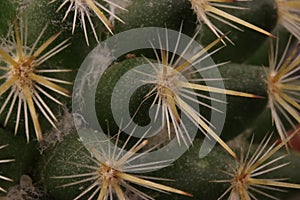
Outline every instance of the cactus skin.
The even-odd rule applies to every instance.
[[[235,46],[226,41],[227,46],[221,49],[211,57],[217,65],[226,60],[232,62],[218,68],[224,80],[224,88],[258,95],[263,98],[246,98],[227,95],[227,103],[226,122],[220,138],[228,142],[238,155],[240,148],[234,149],[231,145],[242,146],[248,146],[249,138],[246,133],[255,134],[253,147],[254,151],[261,139],[265,137],[266,133],[273,131],[272,121],[268,107],[268,93],[266,81],[268,62],[269,41],[274,41],[278,38],[269,38],[262,34],[238,25],[244,32],[240,31],[211,19],[235,44]],[[39,184],[48,193],[41,199],[49,200],[73,199],[89,184],[76,185],[72,187],[57,187],[63,184],[69,183],[71,179],[65,180],[51,178],[54,176],[84,173],[81,168],[61,161],[71,157],[77,162],[89,164],[90,160],[86,158],[84,154],[90,154],[79,140],[76,131],[63,138],[52,147],[44,151],[41,156],[37,148],[38,144],[34,138],[30,138],[30,143],[26,144],[26,138],[22,132],[25,126],[21,124],[15,137],[13,131],[17,117],[13,116],[7,127],[3,127],[3,115],[0,126],[0,146],[8,144],[8,146],[0,151],[0,159],[5,158],[15,159],[14,163],[0,163],[0,174],[12,178],[13,182],[4,181],[0,179],[0,186],[6,190],[10,187],[18,184],[21,177],[25,174],[31,176],[35,184]],[[28,43],[33,43],[47,23],[49,27],[40,41],[41,45],[55,34],[61,32],[59,40],[55,40],[51,45],[55,46],[68,38],[71,44],[64,51],[47,61],[46,68],[72,69],[72,72],[55,75],[57,79],[73,81],[82,62],[88,54],[97,44],[91,28],[87,25],[87,35],[82,30],[82,22],[77,19],[74,32],[72,30],[74,12],[70,12],[69,16],[63,21],[64,15],[68,8],[68,4],[56,13],[63,0],[15,0],[11,1],[3,1],[0,8],[0,27],[1,49],[14,19],[28,18]],[[171,166],[145,175],[170,178],[175,181],[163,181],[163,184],[178,188],[194,195],[192,198],[174,194],[164,194],[149,190],[143,190],[147,194],[155,199],[171,200],[218,199],[229,187],[230,183],[218,183],[213,181],[232,178],[220,171],[226,171],[239,163],[218,145],[204,159],[199,159],[199,150],[202,143],[203,135],[198,133],[198,137],[194,142],[194,146]],[[114,26],[111,30],[114,34],[135,28],[152,26],[170,28],[191,36],[201,28],[196,40],[204,46],[211,43],[216,37],[206,25],[199,25],[190,0],[131,0],[131,4],[126,7],[127,11],[116,8],[116,13],[125,23],[115,20]],[[133,52],[133,59],[119,58],[117,63],[110,67],[99,82],[103,87],[98,90],[96,96],[96,108],[99,120],[104,131],[110,129],[111,133],[117,132],[119,128],[113,119],[110,108],[111,93],[114,85],[123,74],[134,66],[149,63],[141,55],[152,59],[156,59],[152,49]],[[248,1],[220,3],[250,7],[250,9],[241,10],[222,8],[224,11],[256,25],[277,36],[277,28],[282,25],[282,16],[278,16],[278,2],[289,2],[281,0],[254,0]],[[299,153],[290,150],[290,154],[283,160],[291,164],[270,173],[265,174],[264,178],[288,178],[287,182],[300,183],[299,170]],[[130,112],[134,112],[144,97],[151,89],[151,85],[145,85],[135,92],[131,99]],[[134,119],[137,124],[142,125],[149,123],[148,110],[153,99],[148,100]],[[111,36],[97,17],[93,14],[92,19],[95,25],[100,42]],[[284,44],[290,33],[280,30],[279,55],[285,48]],[[296,190],[287,188],[287,193],[274,192],[274,196],[280,199],[288,199]],[[46,120],[39,113],[38,117],[45,132],[55,132]],[[55,104],[49,104],[55,116],[59,116],[62,111],[62,107]],[[275,159],[288,152],[283,148],[273,155]],[[71,98],[61,100],[67,109],[71,107]],[[210,109],[202,109],[203,115],[209,119]],[[149,138],[149,143],[156,145],[157,137]],[[110,10],[109,5],[102,0],[96,0]],[[0,95],[0,107],[2,106],[5,95]],[[299,84],[299,77],[296,73],[295,85]],[[297,1],[295,10],[299,13],[299,5]],[[72,92],[72,84],[65,88]],[[299,120],[299,111],[293,116]],[[5,194],[0,192],[0,199],[4,198]],[[111,17],[107,12],[103,12],[107,18]],[[277,139],[278,135],[275,133],[272,139]],[[262,196],[257,196],[258,199],[266,199]],[[29,130],[34,131],[32,123]],[[120,136],[121,143],[126,140]],[[133,139],[128,145],[135,144]],[[89,46],[86,44],[88,36]],[[81,198],[88,199],[88,195]],[[299,96],[297,88],[295,93]]]

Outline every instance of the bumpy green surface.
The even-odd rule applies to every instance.
[[[267,105],[268,98],[265,73],[265,68],[261,66],[257,66],[238,64],[230,63],[223,66],[219,67],[219,71],[224,79],[224,84],[226,89],[231,90],[249,93],[259,96],[259,98],[252,98],[242,97],[227,95],[227,103],[226,120],[224,128],[221,137],[225,139],[232,139],[244,130],[249,127],[252,122],[264,111]]]
[[[146,27],[160,27],[167,28],[179,31],[182,24],[183,26],[183,33],[190,35],[194,34],[195,29],[196,25],[195,21],[196,17],[191,9],[190,1],[182,0],[146,0],[148,1],[140,0],[135,0],[127,9],[129,10],[119,15],[126,23],[124,24],[120,23],[116,24],[115,28],[116,32],[120,32],[131,29],[135,28]]]
[[[242,26],[237,25],[245,31],[241,32],[225,24],[210,18],[214,24],[231,38],[236,45],[232,45],[225,40],[228,45],[212,56],[216,64],[222,61],[234,61],[219,68],[226,89],[250,93],[264,97],[255,99],[232,96],[227,96],[227,103],[226,121],[221,137],[226,141],[232,139],[245,130],[251,130],[255,135],[255,143],[259,143],[266,133],[273,130],[270,113],[267,109],[267,92],[265,80],[265,70],[262,66],[268,66],[268,41],[273,39]],[[78,174],[88,172],[84,168],[68,163],[70,161],[82,164],[94,164],[87,158],[90,154],[79,140],[76,132],[65,137],[62,142],[44,151],[43,155],[39,155],[33,125],[29,114],[29,127],[32,137],[29,145],[26,141],[24,131],[24,121],[22,112],[18,136],[13,136],[13,131],[15,127],[17,106],[16,105],[7,127],[3,128],[3,124],[8,108],[0,115],[0,146],[8,144],[6,148],[0,150],[0,159],[17,159],[12,163],[0,164],[0,174],[12,178],[14,182],[0,181],[0,186],[5,189],[18,184],[21,175],[26,174],[32,177],[34,182],[43,188],[47,193],[43,200],[65,200],[73,199],[92,183],[90,182],[68,187],[58,187],[64,184],[73,182],[79,179],[53,179],[54,176],[62,176]],[[97,44],[87,19],[86,23],[90,46],[86,44],[81,21],[78,17],[74,34],[71,33],[74,14],[73,9],[63,23],[62,20],[69,6],[69,2],[59,12],[55,12],[63,1],[59,0],[51,4],[49,0],[2,0],[0,8],[0,34],[1,42],[7,35],[15,18],[23,17],[27,19],[28,29],[28,44],[32,44],[37,38],[47,23],[47,28],[37,47],[54,34],[61,32],[59,38],[50,45],[45,51],[69,38],[70,46],[60,53],[43,64],[43,68],[73,69],[73,72],[53,75],[58,79],[73,81],[82,61]],[[231,184],[217,183],[211,181],[230,178],[220,170],[228,170],[237,163],[218,144],[207,157],[200,159],[198,155],[202,141],[198,137],[193,145],[179,160],[175,161],[173,165],[152,173],[143,174],[157,177],[174,179],[175,181],[161,181],[166,184],[193,194],[193,198],[170,194],[165,194],[143,188],[146,193],[158,200],[186,200],[217,199]],[[125,21],[125,24],[116,21],[114,29],[115,33],[142,27],[163,27],[179,31],[182,24],[182,32],[190,36],[194,35],[198,25],[200,29],[199,36],[195,39],[205,47],[217,38],[205,24],[198,24],[196,16],[189,0],[132,0],[132,4],[127,7],[127,11],[117,12],[118,16]],[[111,105],[111,94],[116,83],[122,75],[135,66],[149,63],[143,58],[135,58],[126,60],[122,57],[104,73],[100,80],[96,95],[96,109],[99,121],[104,132],[109,129],[111,133],[116,133],[119,128],[112,115],[111,107],[117,108],[122,106],[122,96],[117,97],[119,104]],[[231,14],[256,25],[276,35],[278,29],[274,29],[278,22],[276,0],[253,0],[249,1],[233,2],[227,4],[249,8],[240,10],[220,8]],[[285,159],[290,165],[263,177],[274,178],[290,178],[287,182],[299,183],[300,179],[298,171],[300,164],[299,154],[293,152]],[[144,97],[151,88],[149,84],[138,89],[131,98],[129,109],[132,114],[136,111]],[[141,107],[134,120],[138,125],[146,125],[150,122],[148,111],[153,99],[149,99]],[[90,14],[96,28],[100,41],[111,36],[95,14]],[[44,132],[51,130],[51,126],[40,112],[38,117]],[[135,51],[136,56],[144,55],[150,58],[155,58],[152,49]],[[50,101],[46,101],[56,116],[63,112],[61,107]],[[284,32],[280,37],[280,52],[284,50],[289,33]],[[295,191],[288,189],[287,193],[273,193],[280,199],[287,199]],[[71,100],[55,94],[54,98],[59,98],[70,108]],[[201,111],[203,115],[209,118],[211,112],[203,107]],[[2,106],[8,93],[0,96],[0,107]],[[286,153],[284,147],[275,157]],[[72,85],[64,86],[72,92]],[[245,62],[250,65],[235,64]],[[103,5],[108,6],[103,1],[99,0]],[[80,199],[89,199],[86,195]],[[259,195],[257,199],[266,199]],[[235,146],[243,146],[240,142]],[[247,137],[241,139],[247,141]]]
[[[71,164],[66,162],[75,162],[81,164],[94,164],[87,157],[87,155],[90,155],[83,145],[79,140],[79,138],[76,132],[75,132],[65,137],[64,141],[60,143],[54,148],[47,149],[44,153],[39,159],[36,169],[34,172],[34,180],[40,183],[47,191],[48,195],[48,199],[72,199],[81,193],[82,189],[88,186],[87,184],[81,184],[73,186],[67,187],[59,187],[65,184],[70,183],[79,179],[54,179],[53,176],[62,176],[78,174],[86,172],[86,169]]]
[[[149,64],[145,58],[132,58],[134,59],[129,59],[115,64],[111,66],[105,71],[98,84],[96,95],[96,106],[95,104],[97,115],[101,126],[104,131],[109,129],[111,133],[117,133],[120,127],[118,127],[119,122],[116,123],[114,120],[113,115],[111,110],[112,106],[116,108],[124,106],[122,103],[122,98],[121,96],[116,99],[121,103],[116,103],[115,105],[111,105],[112,94],[116,84],[123,75],[130,70],[135,67],[145,64]],[[145,85],[138,90],[133,97],[132,103],[129,107],[131,114],[133,115],[143,100],[145,95],[151,90],[149,86]],[[138,118],[137,123],[143,125],[147,125],[150,121],[146,116],[148,116],[145,109],[149,108],[149,104],[152,102],[149,100],[148,106],[143,107],[144,112],[140,112],[136,118]],[[137,74],[137,78],[139,77],[139,73],[135,73]],[[131,84],[130,80],[127,84]],[[123,113],[117,113],[121,115]]]
[[[8,27],[9,29],[10,20],[14,18],[16,14],[16,3],[13,3],[13,1],[1,1],[1,10],[6,12],[0,12],[0,35],[1,37],[5,37],[7,33]]]

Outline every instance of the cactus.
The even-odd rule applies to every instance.
[[[42,199],[46,200],[77,199],[115,199],[124,200],[155,199],[217,199],[240,200],[263,199],[288,199],[294,194],[299,199],[300,177],[296,170],[300,165],[299,149],[300,119],[300,0],[294,0],[129,0],[14,0],[3,2],[0,11],[0,199]]]

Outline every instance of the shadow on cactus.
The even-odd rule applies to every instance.
[[[0,165],[2,163],[7,163],[12,162],[15,160],[13,159],[1,159],[0,161]],[[14,181],[13,180],[5,176],[1,175],[0,176],[0,180],[10,181]],[[0,191],[5,192],[7,192],[5,189],[0,186]],[[1,147],[0,145],[0,150],[8,146],[9,145],[2,145]]]

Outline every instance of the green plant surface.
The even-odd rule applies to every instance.
[[[299,160],[300,108],[300,0],[292,0],[117,0],[0,0],[0,200],[40,199],[45,200],[146,200],[161,199],[200,200],[204,199],[217,200],[263,200],[268,199],[285,200],[298,193],[300,186]],[[178,33],[178,38],[174,43],[167,30],[163,36],[158,34],[149,43],[153,48],[138,49],[118,57],[103,71],[103,65],[112,52],[104,42],[123,33],[147,27],[166,28]],[[91,116],[83,116],[71,107],[74,99],[81,95],[80,91],[72,87],[78,82],[77,75],[87,63],[95,65],[83,82],[91,84],[99,78],[95,98],[95,105],[89,105],[87,112],[95,108],[101,131],[90,128]],[[105,55],[89,54],[97,46]],[[182,156],[175,155],[182,149],[186,150]],[[101,78],[96,75],[100,70],[105,72]],[[185,43],[186,36],[190,37],[191,42]],[[85,97],[81,96],[81,103],[85,104]],[[138,83],[140,87],[130,91]],[[94,60],[86,62],[92,55]],[[96,63],[103,58],[103,63]],[[118,90],[121,83],[122,91]]]

